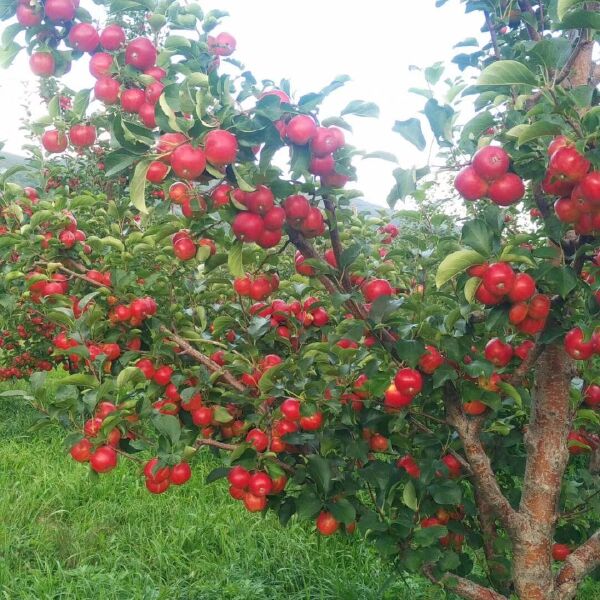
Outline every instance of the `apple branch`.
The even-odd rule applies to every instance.
[[[518,386],[529,373],[538,360],[544,352],[545,346],[538,342],[532,349],[527,357],[515,371],[511,375],[507,381],[514,386]]]
[[[506,596],[499,593],[490,588],[482,586],[474,582],[458,576],[452,573],[446,573],[439,578],[435,577],[431,566],[424,566],[423,571],[429,580],[436,584],[440,585],[467,600],[507,600]]]
[[[245,392],[246,390],[245,386],[239,381],[228,371],[194,348],[183,338],[173,332],[165,326],[161,324],[160,331],[173,341],[177,343],[177,345],[183,349],[184,353],[193,358],[213,372],[218,373],[226,383],[238,391]]]
[[[499,49],[497,35],[496,30],[489,11],[484,11],[485,20],[490,36],[494,53],[494,57],[498,60],[502,57]]]
[[[197,439],[194,443],[194,447],[201,448],[199,447],[206,446],[213,447],[227,451],[234,451],[240,446],[236,444],[230,444],[222,442],[208,438]],[[270,458],[270,460],[279,466],[288,473],[292,474],[295,472],[293,467],[282,461],[278,459],[274,458]]]
[[[532,6],[529,0],[519,0],[518,4],[522,12],[528,13],[535,18],[537,18]],[[534,41],[540,41],[541,37],[540,33],[532,26],[526,21],[526,26],[530,39]]]
[[[468,463],[470,467],[474,484],[481,498],[488,506],[492,507],[505,528],[512,533],[518,529],[520,519],[518,513],[513,509],[501,490],[491,466],[490,461],[480,439],[480,432],[483,420],[479,418],[468,418],[463,412],[455,387],[448,383],[445,388],[444,402],[448,421],[456,430],[460,436]]]
[[[555,581],[556,597],[557,600],[566,600],[574,597],[578,586],[584,577],[600,565],[600,530],[598,530],[582,545],[569,555],[566,559],[564,565],[556,577]]]

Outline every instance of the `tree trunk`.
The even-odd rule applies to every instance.
[[[562,480],[569,456],[567,445],[567,437],[571,428],[572,416],[569,392],[573,364],[560,344],[554,344],[547,347],[536,364],[536,381],[532,402],[530,422],[525,437],[527,456],[523,490],[519,512],[522,525],[513,537],[514,584],[520,600],[549,600],[553,597],[554,585],[551,553],[555,526],[558,515],[558,504]]]

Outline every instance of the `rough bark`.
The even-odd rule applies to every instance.
[[[423,570],[426,576],[434,583],[444,587],[463,598],[467,600],[508,600],[505,596],[489,588],[480,585],[474,582],[455,575],[451,573],[446,573],[439,578],[436,578],[431,569],[426,566]]]
[[[532,402],[530,422],[525,436],[527,458],[519,513],[521,517],[519,530],[513,536],[513,559],[515,588],[521,600],[547,600],[552,597],[554,585],[552,574],[551,548],[558,511],[558,503],[563,475],[568,461],[567,437],[570,430],[572,418],[569,393],[572,363],[559,343],[548,346],[536,365],[535,375],[536,381]]]
[[[563,567],[556,577],[555,586],[556,588],[554,600],[568,600],[575,597],[578,585],[584,577],[600,565],[600,529],[582,545],[568,556]]]

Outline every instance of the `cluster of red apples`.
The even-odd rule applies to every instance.
[[[496,146],[487,146],[477,151],[473,157],[471,165],[464,168],[457,175],[454,182],[455,188],[465,200],[474,201],[487,197],[495,204],[505,207],[516,203],[524,196],[525,188],[523,181],[517,174],[509,172],[510,164],[510,157],[503,148]]]
[[[544,294],[536,293],[536,282],[528,273],[516,273],[507,262],[497,262],[490,264],[486,263],[472,267],[467,271],[470,275],[481,279],[481,283],[477,289],[475,296],[477,300],[488,306],[498,305],[508,300],[512,305],[509,312],[509,320],[520,332],[531,335],[538,333],[544,329],[551,306],[550,298]]]
[[[591,163],[563,136],[558,136],[548,147],[549,162],[545,178],[542,183],[542,188],[547,195],[559,196],[554,205],[555,213],[561,222],[574,224],[575,232],[582,235],[588,235],[600,232],[600,171],[590,171]]]
[[[244,277],[239,277],[234,280],[233,286],[236,293],[243,297],[248,297],[258,302],[266,299],[272,293],[278,290],[279,286],[279,278],[276,273],[262,274],[255,277],[247,273]]]
[[[228,474],[227,478],[230,485],[229,492],[232,497],[237,500],[241,500],[248,511],[253,512],[260,512],[266,508],[268,501],[267,496],[279,494],[284,489],[288,479],[283,475],[273,478],[267,473],[263,471],[250,471],[238,465],[231,468]]]

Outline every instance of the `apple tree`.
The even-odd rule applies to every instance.
[[[23,189],[3,175],[0,220],[0,302],[3,308],[0,377],[29,377],[30,390],[4,393],[30,400],[42,411],[41,422],[57,421],[71,429],[64,443],[75,461],[88,464],[92,477],[117,469],[119,460],[136,460],[149,493],[170,493],[192,477],[194,457],[204,449],[223,459],[208,481],[226,480],[231,496],[251,512],[274,510],[283,526],[292,518],[312,520],[320,534],[356,536],[368,540],[403,572],[419,572],[465,599],[569,599],[600,562],[599,500],[600,304],[600,237],[599,64],[593,59],[600,22],[595,2],[463,1],[466,11],[481,11],[485,40],[466,39],[452,60],[460,74],[448,75],[442,63],[424,69],[423,115],[395,122],[394,131],[423,151],[426,126],[438,155],[432,165],[393,169],[396,184],[386,200],[391,208],[410,197],[403,210],[371,216],[353,211],[356,160],[396,158],[386,153],[366,154],[349,144],[353,119],[378,116],[376,104],[351,101],[339,115],[322,115],[322,101],[348,80],[341,76],[319,91],[295,97],[288,82],[258,81],[235,57],[236,39],[220,27],[224,13],[177,1],[107,0],[99,21],[75,0],[30,1],[2,3],[1,17],[7,20],[0,57],[4,66],[26,51],[48,115],[31,122],[30,165],[40,178],[38,187]],[[74,60],[88,68],[94,88],[71,90],[62,83]],[[57,363],[66,371],[54,393],[48,393],[45,371]]]

